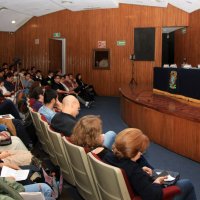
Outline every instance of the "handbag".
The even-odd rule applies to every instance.
[[[43,167],[42,170],[42,171],[45,183],[46,183],[51,187],[53,191],[52,196],[53,198],[58,199],[62,191],[63,185],[63,178],[60,168],[57,166],[56,165],[56,169],[50,172],[51,171],[46,170],[45,171]]]

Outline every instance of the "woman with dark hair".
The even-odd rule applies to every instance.
[[[33,92],[29,93],[29,97],[30,99],[34,99],[32,106],[32,108],[36,111],[37,111],[43,106],[44,102],[44,92],[42,88],[43,87],[37,86],[39,87],[35,87],[32,91]]]
[[[80,73],[79,72],[76,76],[76,81],[78,85],[77,89],[78,89],[83,93],[81,94],[85,94],[85,97],[83,95],[83,98],[87,98],[89,97],[90,100],[94,100],[94,95],[95,97],[96,93],[93,86],[91,85],[89,85],[85,83],[82,81],[82,77]]]
[[[41,83],[38,81],[34,81],[29,90],[29,95],[33,92],[34,88],[39,87],[41,87]]]

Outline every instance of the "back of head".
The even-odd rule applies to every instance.
[[[124,158],[122,157],[128,158],[132,158],[136,156],[138,152],[139,152],[143,153],[147,148],[149,144],[149,140],[147,136],[143,134],[141,130],[134,128],[127,128],[120,132],[116,137],[115,142],[113,146],[113,151],[116,156],[120,158]]]
[[[33,92],[29,93],[29,98],[33,98],[37,100],[39,99],[40,95],[44,95],[44,93],[42,87],[38,86],[39,87],[35,87],[32,91]]]
[[[56,99],[57,97],[58,96],[56,91],[52,89],[47,89],[44,94],[44,104],[47,104],[51,102],[53,100],[51,99]]]
[[[32,92],[34,89],[34,88],[42,86],[40,85],[42,84],[38,81],[34,81],[31,86],[29,90],[29,96],[31,92],[32,94]]]
[[[77,98],[72,95],[69,95],[65,97],[64,98],[62,102],[63,104],[62,108],[62,112],[67,113],[75,117],[77,116],[75,115],[78,115],[80,107],[80,104]]]
[[[10,78],[14,76],[13,73],[9,72],[3,77],[6,79]]]
[[[102,145],[102,141],[100,135],[101,137],[102,131],[102,122],[99,116],[92,115],[88,115],[79,119],[74,128],[72,134],[70,138],[72,142],[73,143],[79,146],[86,147],[90,150],[100,145]]]

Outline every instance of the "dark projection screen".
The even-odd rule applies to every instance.
[[[155,44],[155,28],[135,28],[134,31],[134,48],[135,60],[138,61],[152,61],[154,60]]]

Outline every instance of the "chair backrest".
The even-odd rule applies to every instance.
[[[40,118],[40,114],[32,109],[30,109],[32,118],[33,118],[34,125],[37,133],[38,139],[42,145],[43,146],[43,150],[48,154],[49,154],[49,151],[46,144],[46,139],[41,126],[39,118]]]
[[[65,150],[66,151],[67,151],[70,158],[71,164],[74,174],[76,187],[78,191],[83,198],[87,200],[98,200],[99,198],[95,185],[92,175],[89,165],[86,152],[85,151],[83,148],[75,145],[70,142],[63,136],[63,143]]]
[[[56,155],[53,144],[52,145],[52,141],[49,136],[48,130],[48,126],[49,126],[47,122],[43,120],[41,115],[39,113],[39,119],[42,130],[43,135],[43,139],[45,143],[46,148],[47,146],[49,157],[50,155],[50,159],[54,165],[58,165],[58,163]]]
[[[97,188],[101,198],[101,200],[130,200],[132,199],[127,188],[123,175],[120,169],[116,167],[107,164],[98,159],[97,159],[96,155],[90,152],[89,151],[88,155],[90,166],[93,173],[93,174]]]
[[[68,153],[64,150],[61,134],[52,130],[50,127],[51,126],[48,126],[48,130],[49,136],[52,142],[54,148],[53,151],[54,151],[59,165],[63,175],[64,179],[69,183],[74,186],[75,184],[75,180],[74,176],[70,162]]]
[[[21,192],[20,194],[24,200],[37,200],[35,199],[40,200],[45,200],[45,199],[44,195],[40,192]]]

